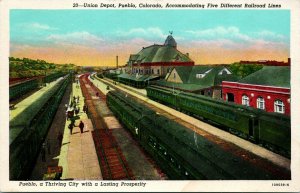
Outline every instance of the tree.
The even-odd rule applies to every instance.
[[[263,67],[263,65],[257,64],[244,64],[238,63],[234,63],[229,66],[230,69],[233,73],[234,74],[242,78],[243,78],[259,70]]]

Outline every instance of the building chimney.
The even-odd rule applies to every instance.
[[[118,70],[118,56],[116,56],[116,66]]]

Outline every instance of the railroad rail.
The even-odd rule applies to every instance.
[[[91,118],[95,129],[92,133],[93,138],[97,154],[101,169],[102,175],[104,180],[133,180],[134,176],[126,161],[126,160],[112,133],[108,128],[103,119],[99,114],[96,109],[94,102],[99,101],[106,103],[106,96],[96,87],[88,79],[88,73],[80,77],[80,83],[82,90],[83,95],[85,98],[85,104],[87,105],[90,118]]]

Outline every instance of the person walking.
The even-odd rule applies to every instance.
[[[84,105],[83,107],[83,111],[85,114],[86,110],[86,105]]]
[[[72,131],[74,126],[71,122],[68,126],[68,127],[70,131],[70,135],[72,135]]]
[[[79,126],[81,133],[83,133],[84,125],[84,124],[81,120]]]

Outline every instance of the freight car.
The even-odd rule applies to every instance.
[[[24,109],[23,113],[21,113],[14,117],[10,120],[9,141],[9,170],[10,180],[27,180],[33,166],[37,157],[41,144],[47,133],[50,125],[56,112],[61,100],[70,81],[70,76],[68,76],[63,78],[50,89],[45,92],[42,96],[31,104],[31,105]]]
[[[257,109],[227,102],[196,94],[176,91],[166,88],[159,87],[154,85],[146,88],[147,92],[147,96],[151,99],[155,100],[189,114],[202,119],[207,120],[218,125],[223,128],[251,141],[262,144],[270,149],[287,157],[290,157],[291,134],[290,127],[290,117],[276,113],[270,113]]]
[[[162,115],[155,112],[126,94],[119,91],[110,91],[107,95],[107,103],[109,107],[115,115],[121,122],[132,134],[141,145],[153,158],[167,175],[171,179],[181,180],[188,179],[199,179],[218,180],[222,179],[230,180],[237,179],[241,180],[252,179],[258,180],[265,179],[290,179],[289,175],[274,174],[259,167],[247,161],[242,157],[237,156],[223,149],[211,141],[188,128],[179,124],[174,120],[169,119]]]

